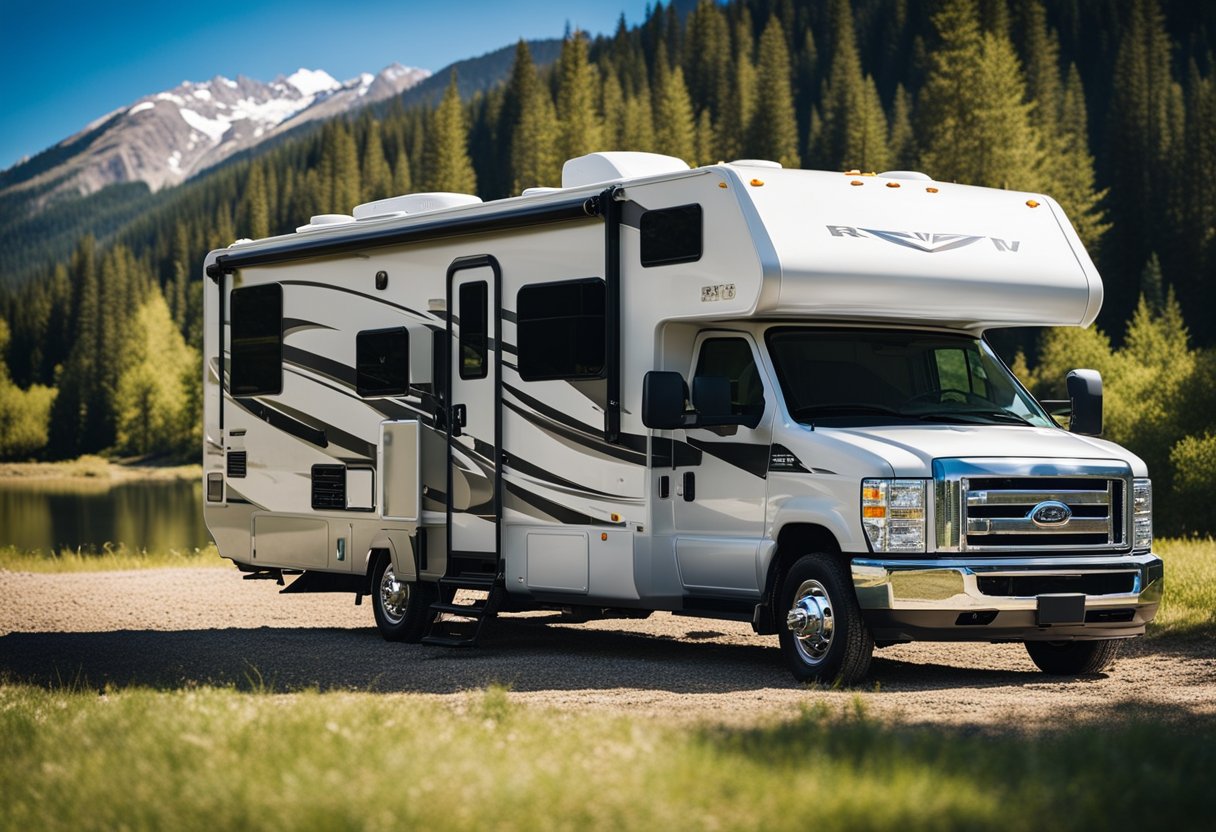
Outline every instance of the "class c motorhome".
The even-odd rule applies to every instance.
[[[385,638],[454,646],[473,644],[486,620],[500,612],[558,608],[577,618],[673,613],[749,621],[759,634],[775,634],[796,678],[851,683],[865,676],[874,647],[921,639],[1024,643],[1037,666],[1051,673],[1095,672],[1110,663],[1120,639],[1142,634],[1161,601],[1163,564],[1152,552],[1151,485],[1141,459],[1101,438],[1101,380],[1088,369],[1070,373],[1071,430],[1065,430],[1015,379],[982,337],[993,327],[1090,325],[1102,304],[1101,279],[1060,206],[1047,196],[936,182],[919,173],[847,174],[782,169],[772,162],[742,161],[691,169],[677,159],[641,153],[596,153],[566,162],[562,186],[487,203],[458,194],[415,194],[357,206],[352,215],[321,215],[292,234],[236,244],[206,257],[204,478],[206,523],[221,552],[252,577],[291,578],[284,591],[345,591],[368,597]]]

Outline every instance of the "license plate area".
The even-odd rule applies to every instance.
[[[1036,621],[1039,626],[1074,624],[1083,624],[1085,620],[1085,593],[1054,593],[1037,595]]]

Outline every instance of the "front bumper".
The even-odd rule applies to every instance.
[[[853,581],[867,626],[878,643],[917,640],[981,641],[1074,640],[1125,638],[1142,634],[1157,612],[1163,589],[1163,561],[1151,554],[1099,557],[1045,557],[885,560],[860,557],[850,561]],[[1062,603],[1071,612],[1061,617],[1057,610]]]

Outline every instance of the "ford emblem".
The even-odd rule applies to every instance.
[[[1065,503],[1052,500],[1042,502],[1035,506],[1028,517],[1038,526],[1056,526],[1065,524],[1071,519],[1072,511]]]

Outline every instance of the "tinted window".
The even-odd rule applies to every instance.
[[[252,396],[282,393],[282,288],[277,283],[232,290],[230,295],[231,313],[231,355],[230,388],[233,396]]]
[[[671,208],[643,212],[640,222],[641,252],[641,264],[646,267],[698,261],[702,255],[703,243],[703,222],[702,209],[699,203]]]
[[[605,284],[600,278],[526,286],[520,289],[517,298],[518,363],[520,376],[526,381],[597,378],[602,376],[605,363]]]
[[[408,385],[409,345],[407,330],[403,327],[359,332],[356,338],[356,366],[357,388],[359,395],[367,397],[401,395],[406,393]]]
[[[730,382],[731,398],[731,415],[760,416],[764,409],[764,394],[763,387],[750,345],[747,341],[741,338],[715,338],[706,340],[702,345],[694,376],[711,376],[724,377]]]
[[[488,284],[484,281],[462,284],[459,295],[460,355],[460,378],[465,379],[485,378],[488,373]]]

